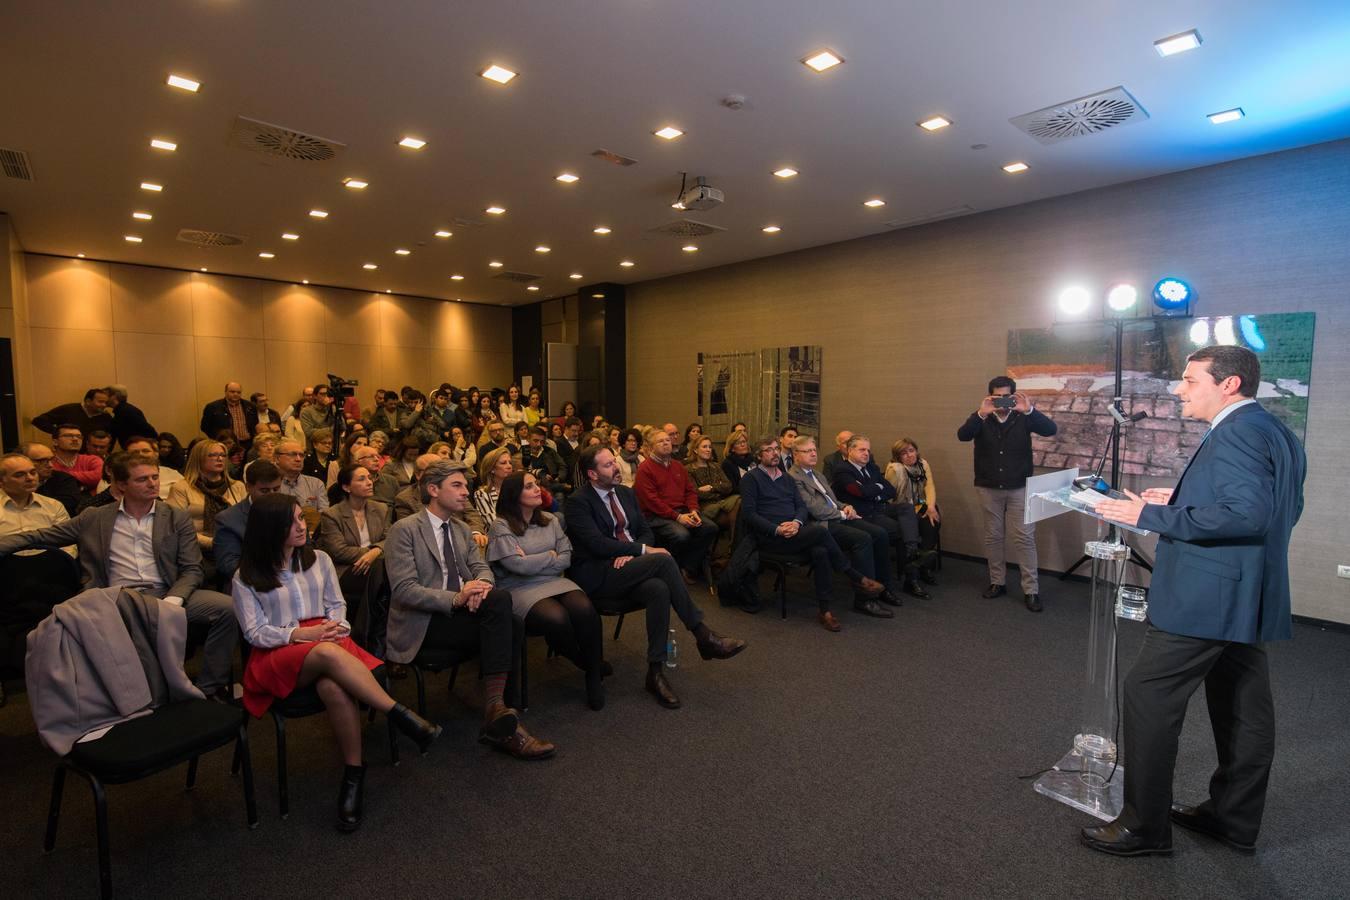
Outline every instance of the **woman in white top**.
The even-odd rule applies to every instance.
[[[254,497],[244,535],[243,551],[232,589],[235,612],[246,640],[252,648],[243,674],[244,708],[259,718],[275,700],[289,696],[295,689],[314,686],[326,709],[346,767],[339,795],[337,828],[352,832],[360,823],[363,777],[360,703],[387,714],[396,726],[426,750],[442,730],[394,701],[379,685],[370,671],[383,664],[352,641],[335,569],[326,553],[309,549],[306,525],[297,498],[281,493]]]
[[[193,446],[184,469],[184,478],[172,484],[164,500],[169,506],[187,511],[192,520],[200,549],[205,557],[210,558],[212,549],[216,515],[247,497],[247,492],[243,483],[229,478],[227,471],[227,452],[224,444],[203,439]]]
[[[462,427],[457,425],[451,427],[450,436],[450,460],[462,462],[472,471],[476,471],[478,460],[477,449],[469,439]]]
[[[490,451],[481,458],[479,476],[480,487],[475,491],[473,499],[475,507],[485,523],[491,523],[497,518],[497,504],[500,487],[503,481],[514,472],[514,464],[509,447],[500,447]]]
[[[526,415],[524,407],[521,401],[521,391],[519,385],[513,384],[508,388],[506,397],[501,400],[498,410],[498,415],[501,421],[507,426],[508,430],[514,429],[517,423],[526,421]]]

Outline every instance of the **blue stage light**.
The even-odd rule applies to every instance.
[[[1170,312],[1186,308],[1193,299],[1193,291],[1189,284],[1177,278],[1171,277],[1165,277],[1157,282],[1153,290],[1154,304],[1161,309]]]
[[[1266,342],[1260,333],[1256,317],[1252,315],[1244,315],[1239,317],[1239,325],[1242,338],[1253,351],[1260,352],[1266,350]]]

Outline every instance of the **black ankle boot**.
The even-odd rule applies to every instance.
[[[588,706],[595,711],[603,709],[605,702],[605,690],[602,682],[603,672],[600,666],[596,665],[587,671],[585,677],[586,692]]]
[[[366,769],[365,765],[346,765],[340,786],[338,801],[338,811],[336,825],[339,831],[349,833],[354,831],[359,827],[362,813],[362,801],[364,778]]]
[[[441,726],[432,724],[418,715],[402,704],[396,703],[387,714],[390,719],[401,732],[413,739],[418,746],[422,754],[426,754],[430,746],[442,732]]]

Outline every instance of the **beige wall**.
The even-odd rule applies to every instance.
[[[1343,522],[1350,495],[1350,423],[1343,398],[1350,379],[1350,244],[1350,140],[1176,174],[629,287],[628,292],[628,408],[633,421],[693,420],[696,352],[802,344],[823,345],[823,426],[828,435],[845,428],[867,432],[882,450],[902,434],[916,439],[933,465],[945,518],[944,549],[982,556],[980,513],[971,484],[971,448],[956,441],[954,431],[983,395],[988,378],[1005,370],[1007,329],[1051,325],[1053,299],[1061,285],[1075,280],[1101,292],[1120,279],[1149,287],[1163,273],[1185,276],[1198,289],[1200,315],[1315,311],[1317,330],[1306,444],[1310,463],[1305,512],[1291,550],[1296,614],[1350,623],[1350,581],[1336,578],[1336,563],[1350,563]],[[1079,555],[1084,530],[1066,516],[1042,527],[1038,536],[1042,568],[1065,569]],[[1054,583],[1043,579],[1043,589],[1053,603]]]
[[[32,255],[25,258],[33,367],[40,376],[20,400],[20,416],[26,427],[33,416],[58,404],[80,399],[89,386],[126,383],[131,399],[157,428],[174,432],[184,441],[197,434],[202,405],[223,395],[224,382],[238,380],[247,394],[263,390],[278,411],[298,396],[301,386],[322,381],[329,372],[361,381],[358,395],[367,407],[376,388],[412,385],[424,390],[445,380],[456,384],[507,384],[511,370],[511,323],[508,309],[94,261]]]

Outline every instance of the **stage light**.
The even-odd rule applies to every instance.
[[[1111,288],[1107,296],[1107,302],[1110,309],[1115,312],[1120,313],[1126,312],[1135,307],[1137,300],[1137,290],[1133,285],[1121,283]]]
[[[1192,343],[1197,346],[1203,346],[1208,344],[1210,334],[1208,320],[1201,319],[1194,322],[1189,331],[1189,337]]]
[[[1214,339],[1216,343],[1224,345],[1236,345],[1237,339],[1234,328],[1234,323],[1232,317],[1224,316],[1215,321],[1213,328]]]
[[[1153,291],[1154,304],[1161,309],[1168,312],[1174,312],[1188,307],[1193,298],[1193,291],[1189,284],[1177,278],[1171,277],[1164,277],[1155,284]]]
[[[1091,301],[1091,296],[1087,289],[1081,286],[1070,286],[1062,291],[1057,299],[1060,311],[1069,316],[1080,316],[1087,312]]]
[[[1244,315],[1239,317],[1239,325],[1241,333],[1243,339],[1253,351],[1260,352],[1266,350],[1266,342],[1260,333],[1256,317],[1251,315]]]

